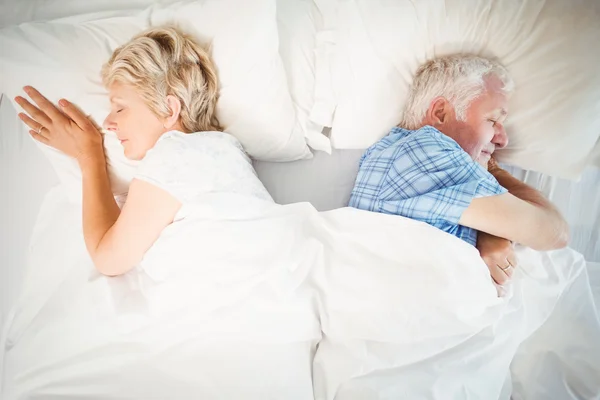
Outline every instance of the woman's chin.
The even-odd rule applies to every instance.
[[[129,160],[134,161],[138,161],[142,160],[145,156],[146,155],[146,151],[141,152],[139,151],[136,152],[131,150],[124,146],[124,156]]]
[[[124,154],[124,155],[128,160],[135,161],[139,161],[144,156],[140,157],[136,152],[133,152],[125,146],[123,146]]]

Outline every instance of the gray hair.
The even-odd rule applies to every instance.
[[[454,107],[457,119],[464,121],[466,117],[466,112],[471,102],[483,92],[485,87],[485,78],[489,76],[497,76],[503,84],[502,91],[509,95],[514,89],[514,83],[507,70],[501,63],[495,60],[467,54],[458,54],[438,58],[428,61],[417,70],[399,126],[408,129],[419,129],[433,98],[440,96],[446,98]]]

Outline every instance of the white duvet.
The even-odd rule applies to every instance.
[[[519,248],[521,265],[506,297],[500,298],[476,250],[455,237],[416,221],[346,208],[320,213],[307,203],[282,206],[236,197],[209,197],[193,216],[168,226],[138,268],[121,277],[107,278],[96,273],[82,241],[80,213],[55,190],[46,198],[32,241],[29,269],[22,296],[3,329],[2,399],[369,399],[505,399],[510,393],[509,367],[520,343],[548,318],[561,292],[580,275],[585,263],[580,255],[568,249],[543,254]],[[597,371],[600,354],[591,349],[580,360],[585,371]],[[598,390],[586,380],[579,390]]]

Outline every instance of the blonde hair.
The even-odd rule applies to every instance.
[[[514,83],[505,67],[498,61],[468,54],[458,54],[438,58],[428,61],[417,70],[399,126],[408,129],[417,129],[421,127],[424,118],[432,100],[439,96],[446,98],[453,106],[458,120],[464,121],[466,117],[466,112],[471,102],[483,92],[485,87],[485,78],[489,76],[496,76],[503,84],[502,91],[509,95],[514,89]]]
[[[116,82],[132,85],[148,106],[159,117],[166,117],[172,114],[167,102],[167,95],[174,95],[181,103],[180,122],[185,132],[210,131],[222,131],[216,115],[216,105],[218,97],[218,80],[214,66],[207,52],[193,38],[174,27],[156,27],[148,30],[136,36],[127,43],[115,50],[109,60],[103,67],[101,72],[103,83],[107,87]]]

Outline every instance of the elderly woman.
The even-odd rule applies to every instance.
[[[189,36],[173,27],[149,29],[116,50],[102,69],[103,82],[110,95],[111,111],[104,122],[104,128],[115,133],[121,142],[126,157],[133,160],[142,160],[130,187],[127,201],[121,211],[111,193],[101,133],[94,124],[71,103],[64,99],[60,100],[58,109],[33,87],[24,87],[25,91],[37,106],[20,96],[15,100],[27,112],[18,115],[31,128],[30,133],[34,139],[76,158],[82,171],[83,187],[83,232],[87,249],[96,267],[101,273],[111,276],[124,274],[138,264],[166,226],[186,215],[187,205],[200,201],[202,194],[220,192],[243,194],[271,201],[270,196],[256,176],[249,159],[238,141],[230,135],[222,132],[215,114],[218,91],[217,75],[207,52]]]

